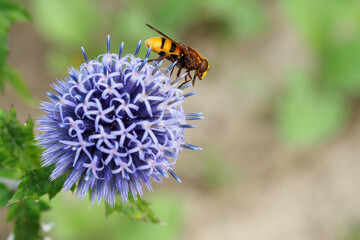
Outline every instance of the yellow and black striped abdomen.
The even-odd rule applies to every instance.
[[[162,37],[154,37],[145,41],[146,46],[148,49],[151,45],[153,51],[155,52],[161,56],[171,56],[175,59],[181,55],[182,51],[182,50],[179,46],[179,45],[169,39]]]

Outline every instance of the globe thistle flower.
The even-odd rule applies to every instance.
[[[63,175],[68,174],[62,190],[69,190],[76,184],[76,195],[82,199],[89,190],[92,203],[99,202],[103,199],[111,205],[115,204],[115,199],[117,192],[125,202],[130,192],[135,199],[143,194],[143,184],[152,192],[151,180],[159,182],[170,175],[180,182],[179,177],[174,173],[173,168],[180,152],[185,148],[193,150],[201,150],[200,147],[185,143],[184,128],[194,128],[186,121],[202,119],[201,113],[185,113],[182,105],[186,98],[194,94],[194,92],[184,94],[183,90],[191,85],[191,83],[177,89],[178,82],[185,74],[172,81],[170,77],[170,72],[175,63],[165,70],[160,67],[162,62],[150,64],[147,62],[151,51],[149,48],[144,60],[137,57],[141,44],[140,40],[134,55],[128,54],[123,56],[123,42],[118,54],[110,53],[110,38],[108,35],[107,44],[107,52],[99,56],[94,60],[89,60],[84,49],[81,48],[85,61],[78,70],[69,68],[69,78],[57,81],[53,86],[56,93],[47,93],[50,101],[42,103],[42,109],[47,113],[38,121],[39,129],[44,133],[37,137],[39,144],[45,149],[42,155],[43,166],[55,164],[55,168],[50,176],[51,181]]]

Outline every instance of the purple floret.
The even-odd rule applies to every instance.
[[[57,81],[53,86],[56,93],[47,93],[50,102],[42,102],[42,109],[47,113],[38,121],[39,129],[44,133],[37,137],[41,146],[45,149],[42,155],[44,167],[55,163],[55,168],[50,177],[53,180],[68,173],[63,189],[69,191],[76,183],[76,194],[82,199],[89,190],[92,202],[104,200],[114,206],[116,194],[120,195],[123,201],[127,201],[129,191],[136,200],[137,195],[142,196],[142,185],[144,184],[152,192],[151,181],[162,182],[162,178],[172,176],[180,182],[179,178],[172,170],[180,152],[184,148],[201,151],[199,147],[185,143],[184,129],[195,127],[187,124],[187,120],[197,120],[202,118],[200,113],[192,113],[186,114],[182,106],[185,99],[194,93],[184,94],[183,89],[177,89],[178,82],[184,75],[172,81],[169,72],[175,64],[164,70],[160,68],[161,62],[152,64],[147,63],[151,48],[147,53],[144,61],[137,56],[141,43],[139,43],[134,56],[129,54],[123,57],[123,43],[118,54],[110,53],[110,36],[107,40],[107,53],[101,55],[95,60],[89,60],[82,47],[85,63],[80,66],[80,71],[73,68],[69,68],[69,78]]]

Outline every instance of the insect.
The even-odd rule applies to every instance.
[[[150,61],[160,60],[165,58],[173,62],[177,61],[176,65],[179,69],[177,73],[177,77],[179,77],[182,69],[186,69],[187,74],[185,77],[185,82],[180,85],[179,88],[185,84],[191,81],[194,87],[196,76],[201,80],[205,77],[210,68],[209,69],[209,64],[207,59],[202,57],[197,51],[187,45],[180,43],[178,43],[160,31],[148,24],[145,25],[150,28],[164,37],[153,37],[145,41],[146,46],[148,49],[151,45],[153,51],[158,54],[160,58],[149,60]],[[189,71],[195,70],[194,76],[192,78]],[[171,75],[173,71],[172,69]],[[189,76],[189,80],[187,79]]]

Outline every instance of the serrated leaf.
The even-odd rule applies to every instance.
[[[39,199],[42,195],[48,194],[50,199],[54,197],[62,188],[67,175],[63,175],[63,176],[52,181],[49,180],[49,176],[55,167],[49,165],[48,167],[44,167],[36,169],[27,170],[25,175],[22,180],[18,186],[18,190],[13,197],[9,202],[10,205],[17,201],[25,199],[31,197],[35,199]]]
[[[2,109],[0,109],[0,168],[7,169],[5,168],[13,169],[15,168],[23,170],[40,166],[41,149],[35,145],[33,130],[33,122],[30,117],[25,124],[20,124],[17,119],[15,109],[11,108],[8,114]]]
[[[108,216],[113,213],[115,212],[122,213],[129,217],[130,219],[134,220],[138,220],[151,223],[158,224],[162,221],[154,214],[155,213],[151,210],[149,202],[148,204],[145,200],[139,198],[135,200],[131,197],[130,196],[127,202],[123,202],[118,198],[116,202],[115,206],[106,205],[106,216]]]
[[[10,191],[5,184],[1,183],[0,184],[0,207],[4,207],[7,203],[12,197],[13,196],[13,192]]]
[[[30,198],[23,201],[20,201],[10,206],[8,214],[7,221],[14,221],[14,230],[15,240],[33,240],[42,239],[40,232],[40,220],[41,212],[49,209],[50,208],[48,204],[42,201],[38,201]]]

